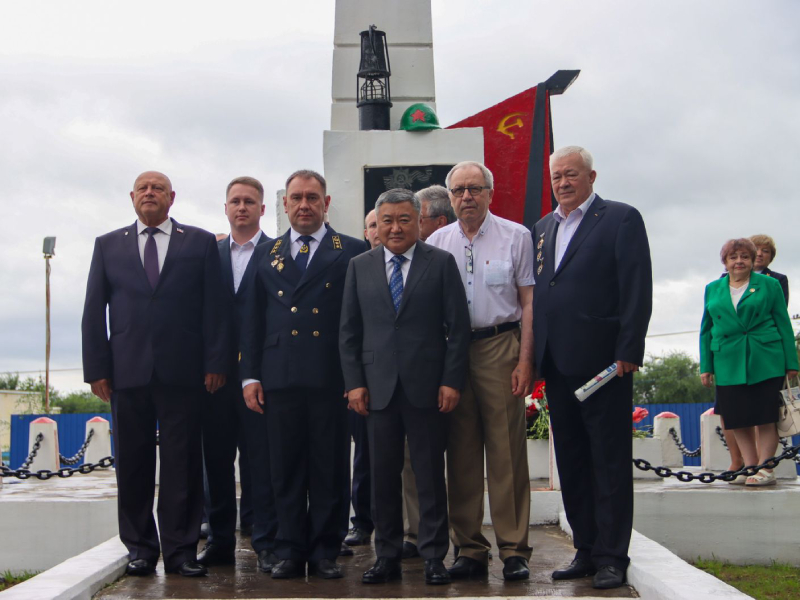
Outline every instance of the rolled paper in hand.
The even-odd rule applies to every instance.
[[[589,397],[607,383],[617,374],[617,364],[616,362],[599,373],[585,384],[574,392],[575,396],[581,403]]]

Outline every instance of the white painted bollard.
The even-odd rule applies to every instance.
[[[712,407],[701,415],[701,466],[704,471],[725,471],[730,465],[730,455],[728,450],[723,443],[716,431],[717,427],[721,427],[721,419],[719,415],[715,415]]]
[[[110,425],[108,421],[102,417],[96,416],[86,422],[85,435],[84,441],[89,435],[90,431],[94,432],[85,453],[83,463],[86,464],[94,464],[98,462],[103,458],[113,455],[111,444],[111,434]]]
[[[680,417],[674,413],[670,412],[662,412],[654,418],[653,436],[660,440],[661,446],[662,461],[661,464],[668,467],[684,467],[684,458],[682,453],[670,433],[670,429],[675,429],[680,440],[681,434]]]
[[[47,417],[40,417],[31,422],[29,428],[29,443],[28,454],[33,449],[36,439],[39,433],[44,435],[36,455],[28,468],[32,472],[43,470],[56,471],[60,468],[57,423],[53,420]]]
[[[554,436],[552,426],[550,427],[549,444],[549,476],[551,489],[556,490],[561,490],[560,479],[555,457],[554,442],[553,440]]]

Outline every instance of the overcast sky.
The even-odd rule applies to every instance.
[[[269,202],[290,172],[303,166],[322,170],[322,132],[329,127],[334,0],[290,2],[4,3],[0,31],[0,199],[5,220],[0,271],[5,289],[0,299],[0,372],[44,369],[44,267],[41,250],[43,236],[58,237],[52,280],[52,369],[80,367],[80,320],[93,238],[135,220],[128,194],[137,173],[153,168],[170,174],[177,194],[172,217],[219,233],[228,229],[222,209],[227,181],[246,173],[263,181]],[[581,69],[581,75],[566,94],[552,99],[555,145],[580,144],[594,152],[598,194],[636,205],[645,217],[653,256],[656,296],[650,334],[698,330],[704,285],[721,273],[718,252],[725,239],[763,233],[774,236],[779,249],[773,268],[800,283],[800,219],[796,211],[800,128],[800,4],[791,0],[766,2],[674,0],[670,2],[520,1],[432,0],[438,116],[444,127],[543,81],[558,69]],[[697,334],[648,338],[649,353],[680,349],[696,354]],[[55,372],[51,378],[57,389],[85,389],[80,371]],[[270,205],[263,229],[274,235],[275,219]],[[800,291],[797,287],[789,313],[800,313]]]

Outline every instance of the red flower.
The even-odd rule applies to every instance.
[[[632,418],[634,423],[638,423],[640,422],[649,415],[649,411],[647,409],[640,407],[636,407],[633,412],[633,416]]]
[[[525,412],[526,419],[529,419],[535,416],[538,412],[536,405],[532,403],[531,405],[527,406],[526,407],[526,414]]]
[[[532,397],[536,399],[540,399],[544,398],[545,390],[545,381],[544,380],[536,382],[534,389],[532,393]]]

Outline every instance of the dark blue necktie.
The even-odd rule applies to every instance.
[[[403,280],[401,268],[404,261],[408,259],[403,255],[394,255],[391,260],[394,264],[394,268],[390,278],[389,285],[393,303],[396,312],[398,311],[401,303],[403,291]]]
[[[159,271],[158,250],[154,235],[161,231],[155,227],[146,227],[145,232],[149,235],[145,245],[144,254],[144,260],[143,262],[146,275],[152,289],[156,288],[159,278]]]
[[[314,238],[309,235],[305,235],[298,237],[303,243],[295,259],[295,263],[303,273],[306,269],[308,264],[310,253],[310,243]]]

